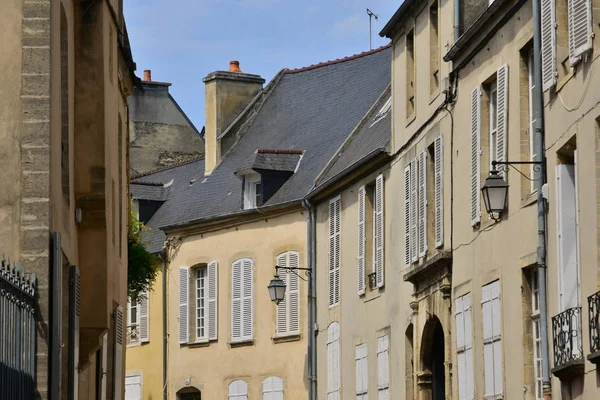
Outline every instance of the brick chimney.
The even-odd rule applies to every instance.
[[[221,135],[252,100],[261,90],[265,81],[261,76],[242,72],[237,61],[230,61],[229,71],[217,71],[209,74],[203,80],[205,86],[205,175],[210,175],[221,160]]]
[[[151,70],[147,69],[148,70],[144,70],[143,81],[148,82],[152,81],[151,74]]]

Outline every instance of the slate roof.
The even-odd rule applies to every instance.
[[[130,184],[130,194],[133,199],[139,200],[162,201],[166,201],[168,197],[169,186],[165,188],[163,184],[146,183],[140,183],[136,184]]]
[[[204,160],[199,160],[137,178],[131,183],[155,182],[166,183],[173,180],[168,199],[146,225],[151,229],[143,234],[144,240],[150,251],[155,252],[162,248],[165,236],[157,229],[205,221],[232,214],[251,212],[242,210],[242,181],[234,174],[262,148],[273,149],[300,150],[304,152],[298,169],[262,207],[270,207],[301,200],[314,186],[315,180],[332,156],[336,152],[390,84],[391,80],[391,47],[387,46],[343,59],[295,70],[286,70],[271,91],[261,109],[244,134],[208,178],[204,176]]]
[[[391,136],[391,107],[387,107],[383,109],[391,98],[391,91],[389,86],[377,103],[366,117],[361,125],[356,128],[356,129],[332,158],[332,160],[319,178],[317,184],[319,186],[325,185],[333,180],[341,173],[356,166],[359,162],[372,155],[389,151],[389,147]]]
[[[302,157],[302,151],[290,152],[282,152],[278,150],[268,151],[260,151],[263,149],[258,149],[255,153],[251,155],[247,161],[243,163],[241,167],[236,172],[236,174],[244,173],[250,170],[265,170],[274,171],[295,172]]]

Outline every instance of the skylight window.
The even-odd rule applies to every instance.
[[[263,201],[263,195],[261,177],[259,174],[250,174],[245,177],[244,190],[244,209],[252,209],[261,206]]]

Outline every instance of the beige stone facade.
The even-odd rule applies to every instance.
[[[71,392],[77,399],[122,398],[124,350],[118,343],[124,332],[115,328],[115,310],[126,303],[128,194],[128,134],[126,97],[132,90],[134,65],[129,50],[124,47],[125,32],[120,2],[30,1],[6,1],[0,19],[4,31],[0,62],[3,73],[0,79],[0,153],[5,164],[0,182],[2,187],[0,201],[0,247],[7,256],[22,263],[25,272],[36,274],[39,306],[37,318],[36,396],[40,398],[66,397]],[[80,292],[79,330],[69,318],[69,300]],[[78,266],[81,288],[69,284],[69,266]],[[73,328],[79,344],[73,352],[69,349],[69,332]],[[76,370],[67,370],[68,360],[73,360]],[[53,323],[62,326],[62,332],[52,329]],[[68,384],[68,377],[74,377],[72,386]],[[122,326],[122,319],[117,318],[117,326]]]

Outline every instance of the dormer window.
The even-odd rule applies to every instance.
[[[262,205],[263,201],[263,194],[262,183],[260,174],[249,174],[245,176],[244,199],[244,209],[250,209],[258,207]]]

